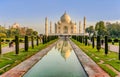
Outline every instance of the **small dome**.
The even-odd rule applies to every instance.
[[[65,12],[61,17],[61,22],[65,22],[70,23],[71,19],[69,15]]]
[[[18,23],[14,23],[12,26],[12,28],[17,28],[15,29],[20,28],[20,25]]]

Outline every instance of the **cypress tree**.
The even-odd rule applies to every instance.
[[[34,47],[34,38],[35,37],[31,36],[31,45],[33,49]]]
[[[19,37],[17,36],[15,36],[15,53],[16,55],[19,54]]]
[[[107,56],[108,52],[108,38],[109,37],[105,36],[105,53]]]
[[[29,48],[28,43],[28,36],[25,36],[25,51],[28,51],[28,46]]]
[[[82,42],[85,43],[85,36],[82,37]]]
[[[85,36],[85,46],[87,46],[87,38],[89,37]]]
[[[80,41],[80,36],[78,36],[79,38],[79,43]]]
[[[39,36],[36,36],[36,44],[38,47],[39,43]]]
[[[47,43],[47,36],[44,37],[45,43]],[[53,38],[54,40],[54,35]]]
[[[49,37],[51,36],[48,36],[47,41],[48,43],[50,40],[50,38]]]
[[[100,51],[101,47],[100,36],[97,36],[97,43],[96,47],[97,45],[97,50]]]
[[[94,48],[95,44],[94,39],[94,35],[92,38],[92,48]]]
[[[120,39],[119,41],[119,61],[120,59]]]
[[[83,36],[81,36],[81,43],[83,43]]]
[[[0,56],[2,54],[1,43],[1,36],[0,39]]]
[[[45,38],[44,40],[45,36],[43,36],[42,39],[42,43],[45,44]]]

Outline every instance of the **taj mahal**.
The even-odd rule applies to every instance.
[[[46,36],[51,35],[81,35],[85,34],[86,21],[86,17],[84,17],[83,25],[83,29],[82,30],[81,27],[81,23],[79,20],[79,28],[77,28],[76,23],[75,23],[72,21],[70,16],[65,12],[60,18],[60,20],[54,24],[54,29],[55,29],[53,33],[52,30],[53,29],[52,26],[52,22],[50,22],[50,26],[49,29],[50,29],[48,32],[48,19],[46,16],[45,21],[45,34]],[[77,30],[77,29],[79,29],[78,33]],[[83,33],[82,31],[83,30]]]

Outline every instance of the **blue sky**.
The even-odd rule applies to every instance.
[[[23,26],[27,26],[33,28],[38,31],[40,32],[38,33],[44,33],[44,22],[46,15],[48,18],[48,20],[53,22],[53,26],[54,26],[54,22],[57,22],[63,14],[66,11],[70,16],[72,20],[78,24],[79,21],[83,21],[83,17],[86,16],[87,20],[87,26],[95,24],[96,22],[101,20],[108,21],[115,21],[120,20],[120,0],[0,0],[0,23],[1,25],[5,25],[7,28],[10,24],[11,25],[16,22]]]

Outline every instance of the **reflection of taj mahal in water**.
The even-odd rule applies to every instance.
[[[79,30],[77,33],[77,28],[76,23],[73,22],[68,14],[66,12],[61,16],[60,20],[56,23],[55,24],[55,32],[52,32],[52,22],[50,22],[50,28],[49,26],[50,30],[48,32],[48,20],[46,16],[45,21],[45,34],[46,36],[51,35],[70,35],[83,34],[85,33],[86,19],[84,16],[83,28],[82,30],[81,27],[81,22],[79,22]],[[83,30],[83,33],[82,31]]]
[[[72,48],[68,41],[59,41],[59,44],[58,42],[55,48],[59,50],[58,51],[62,54],[61,55],[66,61],[67,57],[68,59],[71,53],[72,49]]]

